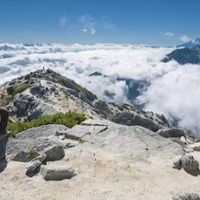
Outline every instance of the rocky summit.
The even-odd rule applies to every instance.
[[[142,200],[146,199],[155,200],[165,200],[174,199],[195,200],[200,198],[199,180],[200,144],[190,137],[182,130],[170,125],[165,116],[137,109],[129,105],[118,105],[101,101],[93,94],[73,81],[51,70],[39,70],[13,80],[5,84],[7,95],[3,97],[4,103],[9,111],[14,122],[9,123],[20,125],[33,122],[43,116],[52,115],[59,112],[73,111],[86,113],[86,118],[71,126],[61,124],[52,124],[30,127],[16,134],[14,138],[10,137],[7,144],[7,161],[0,161],[0,200],[15,200],[22,199],[31,200],[35,199],[42,200],[59,200],[63,199],[80,200],[90,199],[95,200],[125,200]]]
[[[13,80],[5,84],[7,94],[4,98],[4,100],[6,107],[9,111],[11,116],[14,120],[20,120],[24,121],[36,119],[40,116],[54,114],[60,112],[64,113],[70,111],[84,112],[89,116],[93,118],[101,118],[113,120],[123,124],[132,125],[140,125],[152,129],[156,131],[162,127],[168,127],[169,123],[163,115],[156,114],[152,112],[147,112],[134,108],[127,104],[120,105],[120,106],[113,103],[107,103],[100,100],[96,96],[86,89],[77,84],[72,80],[57,73],[49,69],[47,70],[39,70]]]

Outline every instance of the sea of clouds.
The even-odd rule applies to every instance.
[[[125,79],[144,80],[148,81],[148,85],[136,99],[139,104],[144,104],[146,110],[150,110],[159,113],[164,113],[170,119],[177,118],[179,127],[189,129],[200,135],[200,108],[199,104],[200,92],[200,65],[180,65],[174,61],[166,63],[160,62],[168,53],[172,52],[175,48],[169,48],[163,47],[155,48],[142,45],[99,44],[89,45],[71,44],[73,45],[55,44],[0,44],[0,83],[2,84],[14,78],[28,73],[37,69],[52,69],[71,79],[85,87],[97,95],[101,99],[107,101],[114,101],[119,104],[126,103],[130,101],[127,97],[128,89]],[[99,72],[103,76],[89,76],[95,72]],[[107,93],[114,94],[110,96],[104,94]]]

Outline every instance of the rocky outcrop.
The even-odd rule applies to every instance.
[[[150,199],[166,199],[170,199],[172,193],[183,188],[180,182],[188,183],[186,179],[195,181],[194,185],[198,186],[198,181],[191,174],[172,169],[170,164],[176,155],[180,155],[174,164],[177,166],[185,167],[181,158],[186,154],[181,145],[174,142],[169,138],[165,138],[146,128],[139,126],[130,126],[118,124],[107,120],[89,119],[76,126],[72,127],[71,129],[58,126],[59,125],[51,125],[34,128],[19,134],[21,143],[28,141],[27,137],[34,138],[38,137],[39,141],[44,137],[49,140],[53,140],[61,144],[75,144],[75,146],[70,148],[65,149],[65,156],[62,160],[54,161],[45,161],[45,163],[41,160],[36,159],[27,164],[13,162],[14,170],[20,165],[23,176],[17,183],[24,182],[24,187],[30,188],[32,185],[36,188],[43,192],[56,187],[56,193],[62,187],[63,194],[66,195],[66,187],[69,191],[74,190],[77,194],[77,187],[81,191],[86,190],[88,198],[93,190],[98,191],[102,189],[108,188],[113,190],[113,199],[120,198],[122,193],[125,198],[123,186],[126,185],[130,200],[135,194],[136,199],[142,199],[151,195]],[[28,185],[25,176],[27,168],[29,173],[40,173],[31,181],[28,178]],[[166,184],[170,185],[164,193],[155,193],[162,188],[166,188]],[[7,181],[10,176],[11,171],[5,172],[9,174],[2,180]],[[195,162],[189,162],[189,165],[185,162],[188,167],[195,166]],[[116,186],[118,186],[119,195],[115,196]],[[59,183],[56,181],[73,178],[71,180],[63,181]],[[51,183],[45,183],[43,180],[51,181]],[[136,194],[135,186],[140,193]],[[59,139],[60,136],[64,136],[64,140]],[[19,138],[11,140],[17,142]],[[101,199],[98,195],[94,199]],[[194,156],[195,160],[198,161],[198,157]],[[45,193],[47,198],[51,195]],[[144,183],[147,190],[143,189]],[[45,146],[40,150],[46,150]],[[103,197],[107,198],[107,192]],[[11,180],[16,180],[12,176]],[[14,174],[19,173],[17,170]],[[166,195],[164,198],[162,194]],[[71,195],[74,197],[74,193]]]
[[[5,84],[8,94],[12,96],[12,100],[7,106],[11,116],[17,120],[30,120],[35,119],[42,115],[53,114],[59,112],[75,111],[87,113],[88,117],[110,119],[115,122],[126,125],[137,125],[145,127],[151,130],[156,131],[161,128],[170,126],[164,115],[159,115],[152,112],[147,112],[137,109],[130,105],[116,105],[113,103],[107,103],[98,99],[96,96],[86,89],[77,84],[73,81],[49,69],[47,70],[39,70],[13,80]],[[129,81],[131,85],[130,79]]]
[[[142,112],[138,111],[139,112],[123,112],[117,113],[109,118],[109,120],[113,121],[113,122],[125,125],[131,126],[135,126],[135,125],[144,127],[155,132],[164,127],[168,127],[169,125],[166,121],[162,120],[162,118],[157,115],[153,113],[147,112],[145,113],[143,110]]]
[[[7,106],[11,116],[17,119],[27,120],[31,120],[36,118],[42,115],[49,114],[53,114],[59,112],[66,112],[70,110],[76,110],[81,112],[85,112],[91,115],[99,115],[95,113],[95,108],[93,105],[94,100],[98,100],[96,96],[86,89],[77,84],[73,81],[53,71],[48,69],[49,70],[39,70],[26,75],[15,79],[5,84],[8,94],[12,96],[12,100]]]
[[[181,146],[174,142],[170,140],[164,138],[158,135],[158,134],[140,126],[127,126],[114,123],[107,120],[91,120],[91,119],[83,122],[79,125],[72,127],[74,128],[69,129],[64,126],[58,125],[51,125],[43,126],[31,129],[18,134],[16,139],[11,139],[8,143],[7,154],[9,155],[21,150],[27,149],[29,151],[31,147],[34,151],[45,153],[47,147],[51,149],[50,151],[54,149],[54,145],[59,146],[61,145],[64,148],[69,148],[68,145],[69,143],[79,145],[95,145],[95,147],[99,148],[116,153],[122,157],[137,160],[139,156],[143,160],[149,159],[152,156],[160,156],[164,154],[166,158],[173,158],[175,154],[183,154],[183,150]],[[56,135],[57,129],[65,135],[65,140],[60,140]],[[61,155],[62,159],[64,154],[59,154],[53,152],[54,158]]]
[[[58,130],[66,131],[70,129],[63,125],[55,125],[51,124],[53,125],[47,125],[34,128],[30,129],[31,130],[24,131],[16,135],[16,138],[10,138],[7,145],[7,155],[19,153],[21,151],[30,152],[28,151],[33,150],[37,152],[43,152],[47,150],[47,148],[50,148],[54,146],[58,146],[63,145],[63,147],[66,147],[69,142],[64,142],[58,139],[55,135]]]
[[[177,138],[181,139],[179,138],[184,137],[186,140],[186,135],[184,131],[180,129],[176,128],[164,128],[166,129],[161,129],[157,131],[158,134],[163,137],[168,138]]]

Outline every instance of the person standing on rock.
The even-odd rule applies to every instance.
[[[5,153],[6,155],[6,145],[8,140],[8,136],[6,130],[9,118],[9,114],[7,110],[3,108],[2,107],[2,97],[5,91],[4,88],[0,88],[0,161],[4,161],[6,158]]]

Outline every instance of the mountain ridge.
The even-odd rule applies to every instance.
[[[177,45],[178,48],[192,48],[200,45],[200,38],[196,38],[196,39],[190,41],[183,44]]]
[[[86,89],[77,84],[73,81],[53,71],[53,70],[48,69],[46,70],[38,70],[29,74],[20,77],[8,82],[4,85],[7,91],[7,96],[3,97],[8,99],[6,107],[8,110],[12,118],[16,120],[29,121],[37,118],[43,115],[49,115],[54,114],[60,112],[64,113],[69,111],[73,111],[85,113],[92,118],[117,120],[116,117],[118,113],[122,113],[127,119],[127,113],[129,119],[133,125],[141,125],[154,131],[156,131],[163,127],[169,127],[169,123],[164,115],[161,115],[151,112],[144,111],[127,104],[119,105],[114,104],[116,103],[107,103],[100,100],[96,96]],[[129,123],[122,120],[119,121],[123,124]]]
[[[177,49],[168,54],[162,61],[162,62],[166,63],[172,60],[174,60],[178,62],[178,63],[182,65],[187,64],[200,64],[200,45],[198,46],[197,46],[190,48],[185,47],[187,48],[185,48]]]

